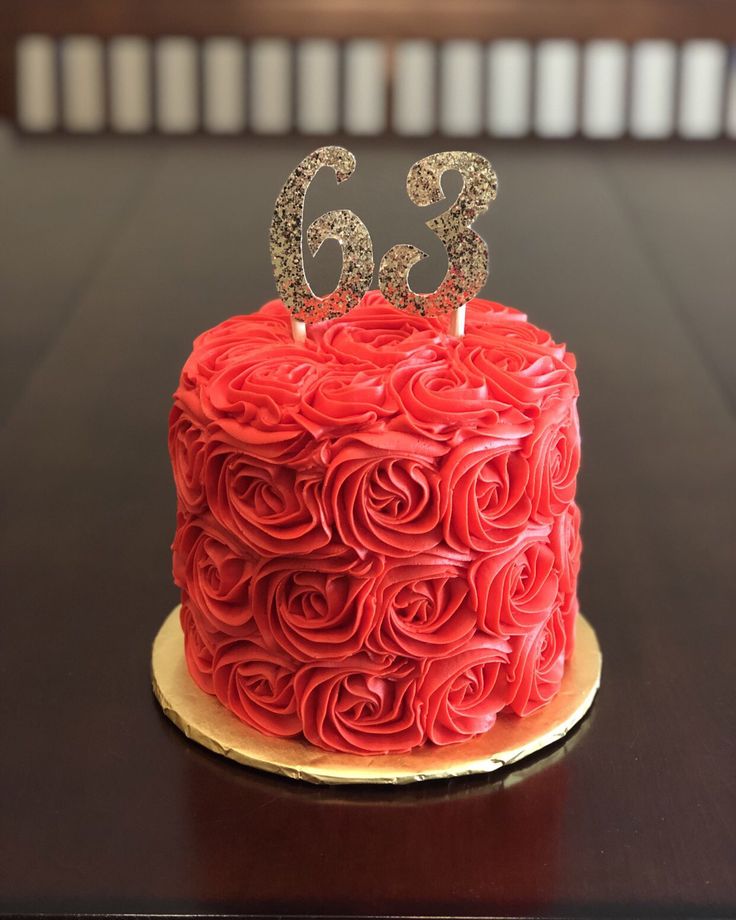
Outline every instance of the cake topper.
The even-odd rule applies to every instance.
[[[416,162],[409,170],[406,187],[410,201],[422,207],[444,200],[441,179],[446,170],[456,170],[461,174],[463,186],[454,203],[426,224],[445,245],[448,261],[445,277],[433,293],[417,293],[411,288],[408,277],[412,267],[428,255],[411,244],[396,244],[382,258],[379,271],[379,287],[385,298],[398,308],[427,316],[451,312],[450,333],[463,335],[466,303],[481,290],[487,278],[489,262],[488,248],[482,237],[471,228],[474,221],[487,210],[497,193],[497,177],[488,160],[478,154],[462,151],[449,151],[430,155]],[[271,257],[277,290],[291,314],[295,341],[305,341],[307,322],[334,318],[347,312],[359,302],[370,286],[374,270],[373,246],[369,231],[359,217],[349,210],[330,211],[316,219],[307,229],[307,241],[311,254],[315,256],[326,239],[336,239],[341,246],[343,259],[341,275],[335,290],[323,298],[315,295],[306,279],[302,251],[304,205],[307,189],[321,167],[333,168],[338,183],[345,181],[355,172],[355,156],[343,147],[325,146],[308,155],[289,176],[276,201],[270,232]]]
[[[407,194],[412,202],[423,207],[446,199],[441,184],[442,175],[449,170],[459,171],[463,181],[463,187],[451,207],[425,223],[444,244],[447,253],[448,267],[444,278],[435,292],[423,294],[414,292],[407,278],[412,267],[428,255],[412,244],[398,244],[388,251],[381,260],[379,272],[379,287],[385,298],[396,307],[425,315],[434,315],[453,311],[451,333],[463,335],[465,304],[481,290],[487,280],[489,264],[488,248],[483,238],[470,227],[477,217],[486,211],[497,192],[497,178],[488,160],[475,153],[455,151],[432,154],[414,163],[407,175]]]
[[[315,256],[326,239],[336,239],[341,246],[343,258],[341,276],[334,291],[324,297],[315,296],[305,276],[302,249],[304,206],[307,189],[321,167],[326,166],[334,170],[337,182],[342,183],[353,174],[356,163],[354,155],[343,147],[328,146],[317,149],[307,156],[288,177],[276,201],[270,232],[271,257],[277,289],[282,300],[291,313],[294,336],[297,341],[303,341],[306,335],[305,322],[333,318],[343,314],[357,305],[369,287],[374,273],[373,247],[370,235],[364,223],[350,210],[330,211],[316,219],[308,228],[307,239],[311,255]]]

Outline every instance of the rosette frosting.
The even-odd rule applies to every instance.
[[[169,446],[179,505],[173,551],[175,580],[182,591],[181,617],[187,665],[195,682],[251,727],[272,736],[301,737],[324,749],[372,755],[459,742],[491,729],[497,718],[522,718],[546,704],[558,691],[574,639],[580,554],[580,514],[574,500],[580,453],[574,356],[516,310],[478,299],[468,304],[465,336],[449,336],[447,319],[404,314],[372,291],[346,316],[310,327],[306,342],[294,343],[287,309],[275,300],[252,315],[231,318],[198,337],[183,369],[170,418]]]

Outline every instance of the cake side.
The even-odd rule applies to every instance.
[[[574,500],[580,453],[574,357],[516,310],[480,300],[470,301],[464,338],[449,337],[446,318],[426,318],[397,311],[375,292],[344,317],[311,327],[306,343],[293,342],[289,312],[276,300],[252,315],[229,320],[198,337],[182,372],[170,418],[169,443],[178,501],[173,574],[182,591],[182,620],[188,669],[196,682],[246,723],[272,736],[299,736],[325,749],[371,754],[406,751],[424,743],[449,744],[491,729],[497,716],[522,717],[544,705],[557,692],[574,640],[581,518]]]

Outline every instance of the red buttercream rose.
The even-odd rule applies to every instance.
[[[323,556],[306,560],[298,558],[282,557],[262,562],[253,578],[252,585],[253,608],[262,635],[293,658],[302,662],[325,659],[337,660],[354,654],[364,648],[367,635],[373,627],[376,615],[376,603],[373,577],[357,559],[351,564],[343,553],[334,557]]]
[[[198,335],[194,342],[194,350],[199,351],[219,345],[247,345],[252,347],[257,342],[272,344],[278,342],[291,342],[295,339],[291,329],[291,314],[280,300],[269,300],[253,313],[246,313],[239,316],[234,316]]]
[[[555,606],[541,624],[534,629],[510,638],[511,648],[509,672],[510,707],[517,715],[526,716],[545,705],[558,692],[564,671],[565,651],[565,632],[562,614],[559,606]]]
[[[295,688],[304,735],[311,743],[329,750],[363,754],[376,754],[406,752],[422,742],[423,732],[416,705],[417,671],[413,663],[388,657],[373,657],[364,653],[339,662],[325,662],[301,667],[295,678]]]
[[[530,324],[511,319],[497,319],[486,326],[480,326],[477,331],[468,331],[459,344],[458,351],[459,360],[472,371],[479,374],[486,380],[491,398],[515,408],[529,417],[535,417],[546,403],[555,398],[569,400],[578,396],[574,358],[566,352],[564,346],[555,345],[547,335]]]
[[[325,365],[314,352],[312,342],[301,345],[294,343],[262,347],[226,365],[214,375],[202,393],[203,412],[235,441],[247,448],[249,454],[278,462],[290,461],[299,454],[308,439],[300,420],[300,409],[303,392],[325,371]]]
[[[579,604],[576,592],[565,596],[560,599],[560,611],[562,618],[565,636],[565,659],[567,660],[572,656],[575,646],[577,626],[577,621],[579,610]]]
[[[457,359],[457,341],[448,341],[432,351],[427,359],[414,356],[396,365],[390,377],[391,385],[401,410],[393,424],[398,429],[414,432],[440,440],[461,439],[462,433],[473,432],[511,439],[528,434],[532,427],[521,412],[496,399],[484,374]]]
[[[208,632],[198,627],[191,605],[187,597],[183,595],[180,613],[180,621],[184,636],[184,652],[189,672],[199,687],[210,695],[214,693],[212,678],[213,658],[216,645]]]
[[[193,351],[205,353],[216,348],[226,349],[231,346],[253,347],[258,344],[293,343],[293,336],[289,311],[280,300],[275,299],[266,303],[253,313],[235,316],[200,334],[194,341]]]
[[[385,568],[379,577],[375,590],[380,617],[375,632],[368,638],[368,647],[376,651],[402,655],[418,659],[445,656],[462,648],[475,630],[476,615],[469,593],[466,571],[462,565],[452,563],[447,553],[440,557],[418,556],[405,563],[399,560],[388,560]]]
[[[206,389],[211,379],[223,368],[264,347],[293,343],[289,313],[281,301],[270,301],[254,314],[233,317],[206,331],[194,340],[192,352],[185,363],[176,396],[197,418],[206,419],[201,400],[202,391]]]
[[[470,567],[469,580],[480,627],[489,634],[505,636],[527,633],[536,629],[548,618],[558,596],[558,578],[554,553],[544,538],[527,538],[518,546],[502,554],[485,556],[475,561]]]
[[[294,664],[284,655],[253,641],[235,641],[221,646],[215,656],[213,668],[213,688],[218,699],[243,722],[268,735],[289,737],[301,733],[301,724],[297,711],[294,690]]]
[[[212,514],[227,530],[235,535],[255,554],[273,555],[310,553],[326,545],[331,535],[321,498],[323,474],[319,471],[300,471],[290,466],[273,464],[232,448],[227,443],[212,441],[209,446],[204,473],[207,499]]]
[[[551,545],[555,553],[557,568],[560,574],[560,590],[561,594],[560,605],[566,636],[566,658],[570,657],[574,649],[577,616],[578,610],[577,585],[581,559],[582,545],[580,534],[581,515],[578,507],[574,502],[555,520],[550,538]]]
[[[337,365],[315,380],[303,390],[300,411],[301,422],[316,439],[347,429],[376,428],[397,411],[395,399],[390,391],[384,374],[374,371],[357,370],[349,366]]]
[[[252,617],[248,596],[249,581],[253,568],[253,562],[239,547],[235,546],[215,524],[203,518],[181,519],[173,545],[173,564],[175,582],[189,594],[194,605],[208,621],[213,631],[220,631],[229,635],[242,635]]]
[[[462,650],[451,656],[428,662],[418,693],[418,700],[424,711],[428,738],[439,746],[466,740],[493,727],[498,713],[509,701],[509,688],[504,671],[510,647],[506,640],[478,637]]]
[[[202,383],[209,381],[214,375],[229,364],[239,362],[250,355],[270,347],[293,344],[293,335],[288,311],[280,301],[271,301],[252,314],[233,317],[203,333],[194,340],[192,354],[193,364],[185,364],[185,369],[196,370],[196,374],[187,374]]]
[[[560,589],[565,595],[576,592],[582,548],[580,533],[581,516],[579,507],[573,502],[555,519],[550,536],[550,543],[555,555],[556,565],[560,578]]]
[[[513,337],[523,344],[539,349],[555,356],[561,360],[571,360],[574,368],[574,357],[566,353],[566,345],[555,343],[550,333],[529,322],[526,314],[514,308],[477,298],[469,302],[467,308],[465,334],[495,341],[499,335]]]
[[[489,326],[499,321],[510,321],[526,323],[527,315],[518,309],[506,305],[480,298],[473,298],[466,304],[466,323],[465,327],[466,333],[481,332],[487,331]]]
[[[331,322],[320,324],[310,330],[323,353],[346,365],[362,365],[378,367],[389,367],[408,355],[414,355],[431,345],[443,331],[439,319],[420,316],[396,309],[388,303],[380,292],[368,292],[359,305],[347,314]]]
[[[426,439],[417,438],[397,432],[379,432],[374,435],[364,434],[347,437],[337,442],[327,469],[324,486],[324,503],[330,519],[345,544],[353,548],[362,556],[369,552],[395,556],[415,555],[435,547],[441,538],[439,490],[439,477],[433,461],[439,450]]]
[[[175,405],[170,412],[168,441],[169,451],[178,499],[183,509],[193,514],[204,509],[205,503],[203,470],[205,441],[204,434],[201,428],[194,424],[180,406]]]
[[[528,492],[529,469],[527,460],[521,453],[518,441],[506,441],[483,437],[472,437],[465,440],[446,455],[440,468],[442,520],[445,541],[457,551],[498,552],[514,544],[528,526],[531,509],[531,501]]]
[[[532,503],[532,515],[539,521],[550,522],[556,516],[562,513],[575,497],[577,475],[580,464],[580,438],[577,412],[574,404],[568,400],[552,400],[541,413],[535,423],[534,432],[525,440],[522,454],[528,459],[530,472],[529,492]]]

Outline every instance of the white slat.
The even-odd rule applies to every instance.
[[[245,126],[245,47],[239,39],[224,37],[213,37],[205,41],[203,47],[203,123],[207,131],[218,134],[240,133]]]
[[[452,136],[472,136],[480,133],[483,126],[482,103],[483,73],[483,50],[481,44],[472,40],[451,40],[444,43],[441,49],[440,112],[440,126],[443,133]]]
[[[726,100],[725,127],[727,136],[736,138],[736,53],[732,50],[729,58],[728,71],[726,81]]]
[[[435,48],[431,42],[423,40],[410,40],[401,42],[396,46],[393,103],[393,129],[398,134],[408,136],[420,136],[430,134],[435,127]]]
[[[536,70],[535,131],[542,137],[555,138],[570,137],[577,129],[578,73],[578,47],[575,42],[561,39],[552,39],[540,42],[537,49]]]
[[[291,62],[290,45],[285,39],[258,39],[251,45],[251,87],[250,124],[255,133],[270,134],[282,134],[288,132],[292,125]]]
[[[18,41],[16,59],[17,101],[17,117],[20,127],[26,131],[41,132],[53,130],[58,123],[55,57],[55,43],[50,37],[41,35],[25,35]]]
[[[347,43],[345,49],[345,79],[344,126],[349,133],[357,135],[371,135],[380,133],[386,129],[386,64],[384,44],[380,41],[369,39],[355,39]]]
[[[90,36],[70,36],[63,39],[61,46],[61,65],[62,111],[64,127],[71,132],[87,133],[100,131],[104,126],[105,119],[103,46],[101,40]]]
[[[143,132],[149,129],[152,121],[151,110],[150,47],[148,42],[141,38],[130,36],[123,36],[112,39],[109,48],[110,86],[110,124],[115,131],[129,133]]]
[[[582,129],[584,134],[592,138],[615,138],[624,134],[626,127],[626,66],[627,62],[626,47],[623,42],[611,40],[596,40],[587,44],[584,54],[584,63]]]
[[[532,51],[529,43],[521,40],[500,40],[491,43],[488,48],[487,113],[487,129],[490,134],[500,137],[518,137],[526,135],[530,129],[530,107]]]
[[[337,131],[339,120],[339,50],[337,44],[331,40],[310,39],[301,42],[298,47],[297,58],[297,123],[300,131],[307,134],[327,134]]]
[[[159,40],[156,47],[156,106],[157,128],[166,133],[189,133],[196,130],[199,124],[197,46],[192,39],[181,37],[166,37]]]
[[[727,56],[726,46],[719,41],[693,40],[685,43],[681,53],[681,86],[678,125],[680,134],[684,137],[695,139],[706,139],[716,137],[722,132],[722,116],[723,94]]]
[[[673,132],[675,94],[676,90],[676,49],[672,42],[661,40],[645,40],[634,45],[632,55],[631,112],[630,132],[634,137],[650,139],[666,137]]]

